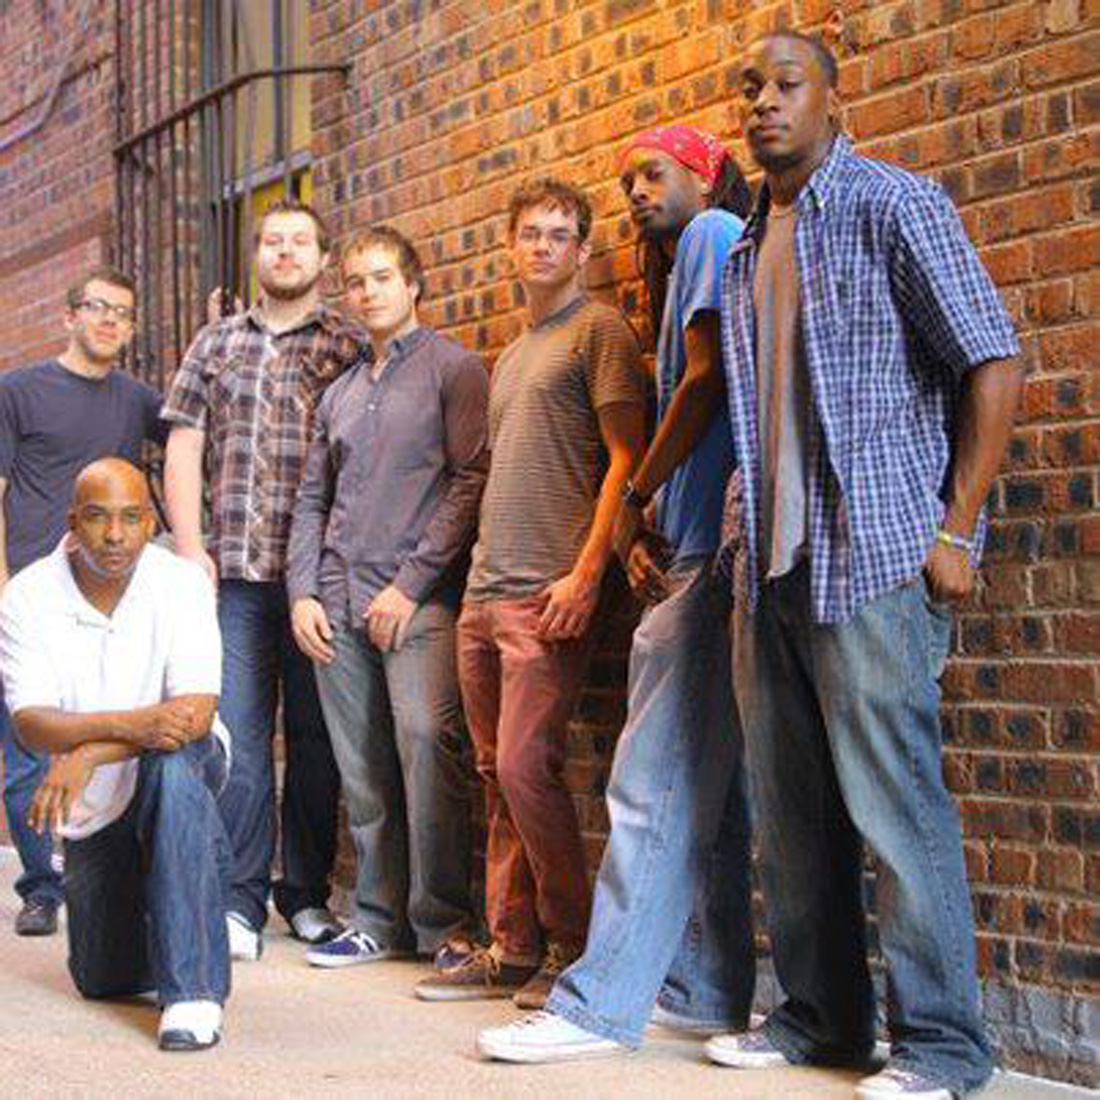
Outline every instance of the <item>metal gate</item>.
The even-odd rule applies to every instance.
[[[294,152],[294,82],[325,73],[347,74],[349,65],[292,63],[304,43],[295,40],[295,0],[250,4],[243,0],[115,0],[115,222],[114,261],[138,283],[139,326],[129,368],[162,390],[197,328],[205,321],[207,297],[214,287],[227,288],[227,301],[249,298],[248,269],[256,187],[281,187],[282,194],[296,194],[308,165],[308,151]],[[254,40],[258,19],[272,18],[269,57],[258,58]],[[276,158],[257,156],[257,133],[273,133]]]

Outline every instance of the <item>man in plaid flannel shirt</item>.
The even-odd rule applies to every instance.
[[[1022,382],[1013,328],[947,197],[932,183],[855,154],[837,126],[836,61],[818,41],[788,31],[763,38],[746,53],[740,88],[744,134],[766,177],[757,209],[724,274],[723,345],[735,448],[744,476],[743,533],[734,617],[734,672],[754,794],[761,873],[777,974],[786,997],[760,1030],[712,1039],[707,1051],[715,1061],[745,1069],[796,1063],[863,1064],[873,1048],[874,1005],[862,905],[862,853],[865,843],[878,859],[876,907],[888,989],[889,1063],[856,1087],[858,1098],[899,1096],[943,1100],[983,1085],[992,1068],[976,997],[974,938],[957,811],[941,773],[938,681],[950,647],[951,605],[971,592],[980,545],[982,505],[1008,440]]]
[[[283,879],[275,885],[275,904],[298,937],[318,943],[340,931],[326,904],[335,849],[339,778],[320,708],[312,666],[292,637],[284,580],[291,517],[303,471],[313,411],[326,387],[360,356],[366,338],[320,299],[318,282],[329,251],[329,236],[316,212],[289,199],[267,210],[256,233],[256,270],[262,295],[255,307],[206,326],[195,339],[173,381],[162,415],[174,425],[168,444],[165,479],[168,509],[179,553],[200,563],[216,585],[225,658],[220,713],[232,735],[234,764],[220,806],[234,851],[234,884],[228,915],[231,950],[235,958],[257,958],[261,951],[275,838],[274,773],[271,744],[281,689],[286,740],[286,765],[281,817]],[[210,478],[212,521],[208,549],[202,544],[201,511],[204,461]]]

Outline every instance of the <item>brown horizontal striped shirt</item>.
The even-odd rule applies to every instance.
[[[493,372],[489,408],[490,470],[481,508],[478,537],[465,596],[472,601],[518,598],[534,594],[572,569],[588,536],[607,459],[597,413],[617,403],[644,405],[645,391],[638,342],[623,315],[613,307],[581,297],[531,328],[504,350]]]
[[[210,551],[223,578],[258,581],[283,579],[291,519],[307,453],[314,409],[327,386],[357,360],[367,343],[362,331],[324,304],[293,329],[277,334],[266,328],[259,308],[218,321],[201,330],[172,381],[161,416],[170,422],[206,432],[205,466],[211,489],[212,517]]]

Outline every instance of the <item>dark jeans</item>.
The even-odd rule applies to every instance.
[[[340,780],[318,698],[312,664],[297,648],[291,632],[285,589],[281,583],[231,580],[219,584],[218,616],[223,642],[223,680],[219,712],[232,737],[234,768],[218,805],[235,855],[231,906],[259,930],[265,924],[276,833],[274,764],[272,742],[281,687],[286,754],[281,815],[281,850],[283,877],[274,887],[276,908],[288,919],[303,908],[326,905],[337,840],[337,814]]]
[[[8,829],[24,869],[14,886],[17,893],[23,900],[42,899],[58,902],[62,900],[62,877],[52,866],[52,837],[48,831],[40,834],[31,829],[27,822],[33,798],[48,769],[48,755],[29,752],[17,740],[11,718],[0,687],[0,739],[3,749],[3,797]]]
[[[942,779],[939,680],[949,651],[950,614],[930,602],[922,579],[900,587],[865,605],[847,623],[817,624],[811,617],[808,568],[804,565],[764,586],[756,614],[735,610],[734,649],[735,687],[743,721],[760,849],[760,869],[776,972],[787,997],[765,1025],[774,1042],[795,1062],[851,1061],[868,1052],[873,1040],[873,993],[867,961],[862,889],[862,851],[865,842],[877,858],[876,911],[887,976],[887,1017],[893,1061],[959,1093],[981,1086],[991,1073],[991,1057],[978,1012],[974,936],[957,809]]]
[[[147,753],[141,757],[135,795],[122,817],[84,839],[65,841],[65,896],[68,914],[69,968],[79,992],[89,998],[120,997],[155,989],[161,1006],[188,1000],[213,1000],[224,1004],[230,988],[230,969],[225,918],[229,883],[229,848],[213,796],[225,780],[226,769],[222,747],[210,736],[176,753]]]

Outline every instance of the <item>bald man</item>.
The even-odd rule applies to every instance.
[[[216,721],[221,655],[213,591],[199,566],[149,544],[155,525],[146,478],[127,461],[109,457],[86,466],[76,479],[66,534],[53,552],[11,579],[0,601],[0,668],[17,735],[26,748],[51,755],[50,768],[32,803],[29,825],[38,831],[52,827],[65,841],[65,890],[72,976],[80,993],[89,998],[120,997],[155,990],[162,1010],[158,1043],[163,1050],[197,1050],[217,1043],[230,980],[226,922],[229,846],[213,799],[227,775],[228,740]]]

